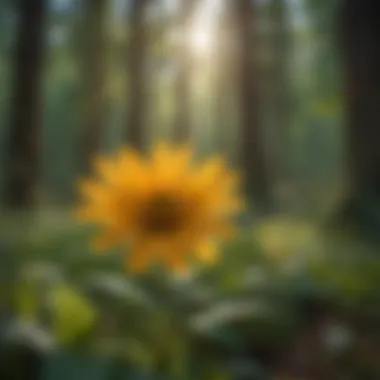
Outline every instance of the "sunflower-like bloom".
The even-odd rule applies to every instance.
[[[130,245],[126,263],[132,271],[142,271],[155,262],[160,262],[173,271],[186,270],[190,261],[196,259],[205,262],[214,260],[217,255],[217,246],[221,238],[228,236],[234,231],[232,218],[242,206],[241,198],[237,195],[238,179],[236,174],[226,168],[222,160],[218,157],[210,159],[202,164],[194,164],[191,150],[186,147],[173,148],[165,144],[158,144],[148,157],[143,157],[130,149],[124,148],[113,157],[106,159],[102,158],[95,161],[95,177],[81,182],[79,188],[83,200],[78,207],[77,214],[82,222],[97,224],[100,228],[92,246],[97,250],[106,250],[113,247]]]

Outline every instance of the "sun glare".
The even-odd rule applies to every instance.
[[[202,26],[195,26],[192,31],[190,37],[190,44],[193,51],[196,55],[203,57],[209,55],[212,50],[213,46],[213,40],[212,31],[205,27],[206,26],[200,25]]]
[[[201,4],[193,21],[190,29],[189,42],[191,48],[195,56],[199,58],[204,58],[210,56],[214,48],[215,42],[215,32],[214,28],[220,9],[220,2],[213,0],[204,0]]]

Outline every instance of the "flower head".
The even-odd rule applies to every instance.
[[[131,250],[126,263],[135,271],[143,270],[152,263],[159,261],[174,270],[186,269],[191,258],[203,261],[214,260],[216,253],[216,244],[220,238],[231,232],[233,227],[231,218],[241,207],[242,203],[237,194],[238,177],[234,173],[226,169],[222,160],[218,158],[211,159],[203,164],[195,164],[192,159],[192,151],[186,147],[174,148],[161,143],[153,149],[149,157],[143,157],[129,149],[123,149],[110,159],[98,159],[95,163],[95,177],[82,181],[79,187],[83,200],[79,206],[78,215],[81,221],[95,223],[100,227],[99,233],[94,240],[94,249],[103,250],[119,245],[129,244]]]

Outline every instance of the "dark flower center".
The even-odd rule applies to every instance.
[[[140,216],[140,225],[144,231],[154,234],[164,234],[176,232],[182,228],[186,220],[186,214],[183,202],[177,197],[165,194],[157,194],[142,205]]]

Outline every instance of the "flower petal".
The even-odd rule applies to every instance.
[[[197,256],[202,262],[209,263],[213,263],[217,260],[218,256],[218,246],[215,241],[210,240],[206,240],[199,244],[199,245],[197,249]]]

